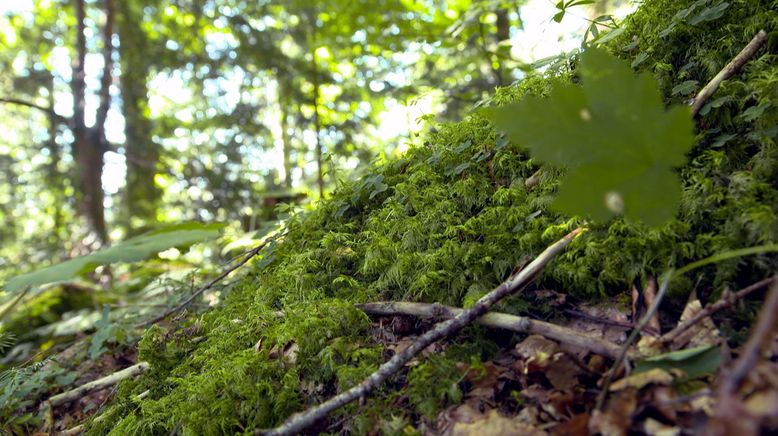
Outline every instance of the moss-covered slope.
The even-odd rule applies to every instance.
[[[540,184],[528,189],[523,182],[538,169],[519,145],[508,143],[477,113],[460,123],[442,125],[401,158],[374,168],[359,182],[344,184],[312,213],[293,219],[283,242],[273,247],[219,307],[173,332],[153,327],[140,344],[140,358],[149,361],[154,369],[139,380],[123,384],[115,401],[91,430],[98,435],[110,429],[115,434],[217,434],[249,431],[279,424],[285,417],[358,382],[386,358],[383,347],[375,343],[368,318],[352,305],[357,302],[380,300],[413,300],[465,306],[505,279],[510,271],[581,221],[546,209],[556,190],[556,170],[545,169]],[[619,220],[595,227],[548,267],[538,284],[581,299],[621,296],[634,280],[729,249],[778,242],[778,122],[777,3],[773,1],[733,0],[719,18],[689,24],[696,13],[678,14],[691,6],[698,9],[721,1],[649,0],[625,23],[626,31],[608,44],[610,50],[657,77],[668,103],[684,103],[688,96],[672,96],[672,88],[689,79],[704,85],[762,28],[769,33],[768,45],[736,76],[722,85],[698,118],[698,142],[681,172],[684,186],[683,204],[677,218],[657,231]],[[436,409],[461,400],[455,362],[488,359],[496,344],[474,329],[459,337],[443,357],[426,358],[392,387],[378,393],[363,405],[350,405],[331,421],[357,433],[419,424],[424,417],[434,418]],[[774,273],[778,264],[775,256],[762,255],[719,263],[672,285],[672,291],[680,300],[693,286],[704,295],[739,287]],[[566,72],[531,78],[495,94],[493,105],[513,101],[528,93],[543,94],[553,80],[569,80],[575,73]],[[529,302],[515,298],[500,309],[522,313]],[[148,389],[150,394],[139,402],[131,398]]]

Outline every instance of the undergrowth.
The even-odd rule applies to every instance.
[[[249,432],[279,424],[284,418],[359,382],[389,356],[371,334],[371,322],[353,303],[382,300],[409,300],[467,306],[505,279],[513,269],[585,220],[561,216],[548,209],[557,187],[559,171],[545,167],[539,185],[526,189],[524,181],[539,169],[519,145],[506,142],[477,111],[462,122],[439,125],[401,158],[377,165],[359,182],[343,184],[311,213],[294,217],[282,242],[271,247],[218,308],[169,330],[153,327],[139,344],[139,358],[150,362],[153,370],[137,380],[123,383],[112,405],[89,428],[90,434],[212,434]],[[778,71],[775,54],[778,43],[776,1],[733,0],[721,17],[691,25],[678,12],[702,1],[648,0],[624,24],[627,31],[607,44],[609,50],[656,76],[667,102],[684,103],[691,95],[678,85],[695,79],[702,87],[762,28],[768,32],[767,48],[714,94],[698,121],[697,143],[685,168],[680,169],[684,198],[676,219],[657,229],[617,219],[605,224],[590,224],[591,229],[548,267],[535,286],[560,291],[577,300],[597,300],[621,295],[635,281],[725,250],[778,242]],[[363,404],[348,406],[317,430],[394,433],[423,425],[433,426],[437,411],[461,400],[463,386],[456,362],[472,364],[489,357],[494,342],[475,328],[440,355],[422,361]],[[775,256],[762,255],[716,263],[671,284],[676,306],[694,289],[708,300],[725,288],[736,289],[773,274],[778,264]],[[554,80],[576,80],[574,69],[532,76],[513,86],[498,90],[490,104],[505,104],[529,94],[544,95]],[[516,313],[543,312],[530,301],[516,297],[503,304],[499,310]],[[747,320],[755,308],[746,304],[739,316]],[[743,325],[731,323],[732,338],[737,338]],[[148,390],[149,394],[139,401],[134,396]]]

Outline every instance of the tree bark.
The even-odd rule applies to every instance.
[[[279,87],[279,105],[281,113],[280,127],[281,129],[281,137],[283,145],[283,159],[284,175],[285,173],[283,184],[286,189],[292,189],[292,179],[291,172],[292,170],[291,155],[292,148],[291,139],[288,132],[289,128],[289,95],[288,85],[281,83]]]
[[[85,19],[85,0],[75,0],[75,12],[77,23],[76,27],[77,31],[75,48],[76,52],[73,58],[71,88],[73,95],[74,110],[72,127],[74,136],[73,151],[77,172],[76,179],[78,210],[86,219],[90,229],[102,243],[106,243],[107,237],[103,203],[104,195],[102,184],[103,156],[105,144],[99,134],[101,130],[90,131],[86,126],[84,117],[86,96],[85,75],[84,67],[86,54]],[[111,62],[109,57],[105,62]],[[107,8],[106,13],[111,12]]]
[[[317,165],[317,184],[320,198],[324,197],[323,160],[323,155],[320,137],[321,124],[319,107],[320,87],[319,67],[318,66],[316,51],[317,35],[317,14],[314,9],[310,11],[311,39],[310,46],[312,57],[313,93],[313,98],[314,114],[313,118],[315,133],[315,153]]]
[[[157,222],[157,210],[161,196],[161,192],[154,182],[159,159],[159,148],[151,139],[152,123],[149,117],[147,75],[151,63],[148,56],[148,46],[145,36],[139,24],[142,13],[134,8],[135,2],[119,2],[119,13],[117,18],[120,41],[121,76],[120,85],[122,97],[122,109],[125,121],[125,152],[127,171],[123,210],[123,218],[131,233],[140,227]]]
[[[508,47],[499,45],[510,38],[510,22],[508,9],[500,8],[495,12],[496,16],[496,32],[495,37],[497,44],[496,50],[498,54],[498,58],[496,60],[498,66],[493,68],[494,73],[498,86],[504,86],[503,61],[503,56],[507,57],[510,53]]]

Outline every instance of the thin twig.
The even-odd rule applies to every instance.
[[[539,275],[545,265],[564,250],[582,229],[578,228],[547,248],[526,267],[478,300],[473,307],[465,310],[452,319],[439,323],[435,327],[419,337],[416,341],[400,353],[396,354],[376,371],[356,386],[314,407],[290,417],[280,426],[270,430],[257,430],[257,434],[274,436],[298,434],[333,411],[367,395],[399,370],[431,344],[454,334],[486,313],[490,307],[505,298],[521,290]]]
[[[673,330],[663,335],[659,340],[662,343],[667,344],[672,342],[678,337],[701,320],[723,309],[725,309],[754,292],[768,286],[776,280],[775,276],[760,281],[738,291],[732,295],[724,295],[716,302],[707,306],[685,321],[676,326]]]
[[[137,324],[136,327],[141,328],[146,328],[166,318],[170,315],[183,309],[190,305],[194,300],[204,292],[226,277],[231,273],[245,264],[256,255],[270,243],[286,235],[285,232],[275,237],[267,240],[252,249],[238,262],[225,270],[216,277],[204,285],[177,306],[166,311],[160,315],[148,321]]]
[[[748,62],[767,40],[767,35],[764,30],[760,30],[754,38],[709,82],[706,86],[702,88],[694,99],[692,105],[692,116],[696,116],[709,98],[717,89],[721,83],[729,78],[733,75],[747,62]]]
[[[94,391],[106,388],[126,379],[142,373],[149,369],[150,365],[146,362],[141,362],[134,365],[114,373],[88,383],[71,390],[51,397],[47,402],[53,407],[78,399]]]
[[[620,347],[615,343],[576,331],[572,329],[541,321],[519,316],[496,312],[489,312],[474,321],[479,325],[522,333],[535,334],[614,359],[618,356]],[[449,319],[460,315],[464,309],[437,304],[406,302],[378,302],[355,305],[360,309],[369,314],[386,316],[399,315],[411,315],[419,317]]]
[[[778,282],[775,275],[769,294],[760,313],[757,323],[744,347],[743,351],[739,357],[735,362],[731,371],[722,381],[717,392],[719,399],[722,396],[731,396],[738,388],[747,375],[753,368],[759,359],[760,353],[765,343],[771,336],[774,332],[774,328],[778,317]]]
[[[652,304],[622,346],[618,356],[603,383],[602,389],[598,395],[595,408],[600,411],[604,405],[607,394],[615,375],[627,356],[629,348],[638,336],[643,330],[657,312],[660,305],[667,291],[672,273],[670,273],[663,281]]]

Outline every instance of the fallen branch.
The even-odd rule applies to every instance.
[[[692,105],[692,116],[696,116],[709,98],[717,89],[721,83],[729,78],[733,75],[747,62],[748,62],[767,40],[767,35],[764,30],[760,30],[754,38],[707,84],[701,89],[694,99]]]
[[[258,430],[256,434],[277,436],[298,434],[333,411],[356,400],[364,397],[380,385],[431,344],[454,334],[486,313],[494,304],[524,288],[536,278],[548,262],[562,252],[583,229],[578,228],[550,246],[522,270],[478,300],[473,307],[465,310],[455,317],[440,323],[417,339],[413,344],[380,366],[378,370],[354,387],[314,407],[291,416],[280,426],[270,430]]]
[[[620,348],[617,344],[564,327],[541,321],[513,315],[495,312],[489,312],[474,321],[476,323],[488,327],[502,329],[521,333],[536,334],[569,345],[577,347],[614,359],[618,356]],[[464,309],[436,304],[405,302],[377,302],[357,305],[358,308],[369,314],[386,316],[397,315],[409,315],[427,318],[438,318],[449,319],[460,315]]]
[[[716,302],[707,306],[695,314],[687,320],[681,323],[672,330],[664,335],[659,339],[661,343],[666,344],[671,343],[682,334],[701,320],[721,310],[725,309],[754,292],[768,286],[776,280],[776,277],[771,277],[760,281],[738,291],[734,295],[723,296]]]
[[[150,320],[137,324],[136,327],[141,328],[146,328],[166,318],[170,315],[183,309],[190,305],[196,298],[222,280],[231,273],[245,264],[254,257],[271,242],[276,240],[286,235],[285,232],[275,237],[267,240],[250,250],[241,260],[225,270],[216,277],[204,285],[177,306],[166,311],[160,315]]]
[[[150,365],[146,362],[141,362],[134,365],[109,375],[85,384],[69,391],[56,395],[52,396],[48,401],[52,407],[56,407],[60,405],[80,398],[94,391],[103,389],[113,385],[123,380],[142,373],[149,369]]]

